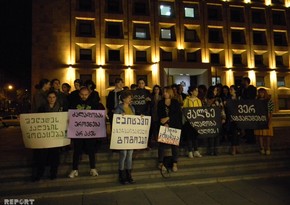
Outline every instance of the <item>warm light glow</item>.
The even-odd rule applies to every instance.
[[[251,3],[251,0],[244,0],[245,3]]]
[[[273,88],[277,87],[277,75],[275,70],[274,70],[270,72],[270,87]]]
[[[271,5],[271,0],[266,0],[265,3],[268,7],[269,6]]]
[[[98,67],[100,68],[96,70],[96,87],[98,88],[96,88],[100,95],[101,96],[106,96],[106,89],[105,84],[106,86],[105,80],[106,78],[105,73],[105,69],[101,68],[103,67]]]
[[[75,69],[71,67],[73,66],[70,66],[67,68],[66,75],[66,79],[71,86],[76,78]]]
[[[158,84],[160,84],[159,79],[159,73],[158,64],[154,64],[150,67],[152,67],[152,83],[153,85]]]
[[[286,0],[285,2],[285,6],[289,8],[290,6],[290,0]]]
[[[248,72],[248,77],[250,78],[251,82],[252,85],[256,86],[256,78],[255,71],[251,70],[249,71]]]
[[[134,83],[135,83],[134,80],[134,73],[133,68],[132,70],[129,66],[128,69],[125,70],[125,85],[129,86]]]
[[[13,86],[12,85],[8,85],[8,89],[11,90],[13,89]]]
[[[230,70],[226,71],[226,85],[230,86],[233,85],[234,85],[234,75],[232,69],[228,69]]]

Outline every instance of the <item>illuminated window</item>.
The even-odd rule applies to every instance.
[[[223,43],[223,40],[222,29],[210,28],[209,31],[209,43]]]
[[[199,38],[197,34],[197,31],[194,29],[189,29],[185,28],[184,37],[184,41],[187,42],[200,42]]]
[[[265,11],[262,9],[253,9],[251,13],[252,15],[252,23],[261,24],[265,24],[266,22],[265,15]]]
[[[273,25],[284,25],[284,26],[286,25],[285,12],[283,11],[273,10],[272,13],[272,19]]]
[[[78,10],[83,11],[92,11],[93,9],[93,0],[78,0],[78,5],[77,3],[78,7]]]
[[[184,9],[186,19],[187,18],[195,18],[195,8],[191,7],[185,7]]]
[[[244,22],[244,10],[243,8],[235,7],[231,7],[230,10],[230,21],[233,22]]]
[[[277,86],[280,87],[285,87],[285,77],[279,76],[277,76]]]
[[[148,16],[149,12],[149,7],[148,0],[135,0],[133,4],[133,14],[136,15],[141,15]]]
[[[277,46],[286,46],[288,45],[287,41],[286,32],[274,32],[274,45]]]
[[[161,28],[160,31],[160,39],[163,40],[175,40],[175,36],[174,27],[170,27],[172,28]]]
[[[220,6],[209,5],[208,8],[208,20],[219,21],[223,20],[222,19],[222,7]]]
[[[92,61],[92,50],[90,49],[80,49],[79,52],[80,58],[79,56],[80,61]]]
[[[265,80],[263,76],[257,76],[256,79],[256,85],[257,87],[261,86],[265,86]]]
[[[120,50],[108,50],[108,61],[111,62],[118,62],[122,61],[120,59]]]
[[[106,22],[106,38],[123,38],[123,32],[122,23],[120,22]]]
[[[165,5],[165,3],[161,3],[160,6],[160,15],[166,17],[170,17],[174,16],[173,5],[171,4],[166,3]]]
[[[134,24],[134,38],[137,39],[150,39],[149,26],[149,24]]]
[[[142,63],[147,62],[147,52],[145,51],[136,51],[136,61],[137,63],[141,62]]]
[[[253,44],[256,45],[267,45],[267,43],[265,31],[253,31]]]
[[[245,44],[245,35],[244,30],[232,30],[231,33],[231,38],[232,44]]]
[[[94,21],[92,20],[77,20],[76,25],[77,25],[76,32],[77,36],[80,37],[93,37],[95,36]]]
[[[106,0],[105,2],[106,4],[105,9],[106,7],[106,12],[109,13],[123,13],[122,4],[122,0]]]

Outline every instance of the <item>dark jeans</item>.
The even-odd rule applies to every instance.
[[[58,147],[54,148],[50,148],[38,149],[34,149],[33,154],[34,159],[33,174],[32,174],[35,179],[38,179],[42,177],[44,173],[46,164],[47,165],[50,166],[50,176],[54,178],[57,176],[57,172],[60,160],[60,148]]]
[[[178,159],[178,146],[165,144],[163,143],[159,143],[158,150],[158,162],[161,163],[163,162],[164,156],[164,150],[169,146],[171,146],[173,161],[175,163],[177,163]]]
[[[217,148],[219,145],[219,136],[214,136],[216,137],[209,137],[208,140],[208,153],[212,155],[212,154],[216,154],[214,155],[218,154],[217,152]]]
[[[182,137],[183,135],[186,139],[188,151],[191,152],[193,148],[195,152],[196,150],[197,152],[198,146],[198,134],[196,130],[196,129],[193,128],[190,124],[191,123],[186,122],[185,123],[182,128]]]
[[[87,155],[88,153],[89,158],[90,168],[93,169],[95,168],[95,149],[97,140],[95,139],[73,139],[74,148],[73,157],[73,170],[77,170],[78,168],[79,160],[82,154],[84,150]]]
[[[254,134],[254,130],[252,129],[245,129],[245,134],[246,142],[250,144],[255,144],[256,143],[256,139]]]
[[[231,140],[231,146],[238,146],[239,144],[239,138],[238,129],[235,122],[230,122],[229,125],[229,131],[228,133]]]

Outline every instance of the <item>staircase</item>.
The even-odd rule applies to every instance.
[[[83,193],[90,194],[105,192],[110,192],[140,188],[147,188],[182,185],[196,184],[247,179],[264,178],[278,176],[290,176],[290,167],[289,146],[281,144],[277,145],[273,145],[271,156],[260,155],[257,145],[242,145],[241,149],[244,153],[233,156],[228,154],[229,146],[223,146],[219,147],[220,156],[207,156],[191,159],[187,157],[184,149],[180,148],[180,158],[178,164],[179,171],[175,173],[171,172],[167,178],[163,178],[157,168],[157,149],[148,150],[134,151],[133,160],[133,170],[132,174],[134,179],[137,183],[132,185],[119,185],[117,172],[118,168],[118,152],[114,152],[107,150],[96,154],[96,167],[100,175],[96,177],[89,176],[89,161],[87,155],[83,155],[79,167],[79,177],[72,179],[68,178],[67,176],[71,170],[72,158],[72,151],[62,153],[61,158],[61,163],[58,173],[58,178],[55,180],[44,179],[38,182],[30,182],[31,170],[31,162],[30,153],[20,161],[17,159],[4,161],[0,166],[1,172],[0,179],[1,185],[0,190],[1,196],[1,200],[5,198],[28,198],[32,199],[53,197],[82,195]],[[205,148],[201,147],[201,155],[206,152]]]

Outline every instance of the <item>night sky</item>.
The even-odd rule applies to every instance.
[[[31,4],[32,0],[1,0],[0,13],[0,80],[0,86],[4,86],[5,84],[10,83],[14,84],[18,88],[30,88],[31,74],[31,8]]]

